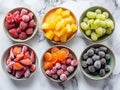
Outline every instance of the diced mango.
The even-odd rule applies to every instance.
[[[77,25],[75,24],[71,24],[71,28],[73,33],[77,31]]]
[[[60,37],[61,36],[60,31],[56,30],[53,30],[55,35],[58,37]]]
[[[56,10],[55,13],[57,15],[61,15],[63,11],[63,10],[64,9],[60,8]]]
[[[67,24],[66,26],[67,30],[67,34],[68,33],[72,32],[72,28],[71,28],[70,24]]]
[[[57,42],[58,41],[60,41],[60,38],[59,37],[55,35],[53,38],[53,40]]]
[[[75,21],[73,17],[71,16],[70,16],[66,18],[65,19],[66,22],[71,24],[74,23],[75,23]]]
[[[69,17],[70,15],[70,11],[68,10],[66,10],[62,12],[62,17]]]
[[[66,42],[67,40],[67,34],[65,34],[61,36],[60,41],[62,42]]]
[[[48,39],[52,40],[54,36],[54,32],[51,30],[50,30],[46,32],[45,35]]]
[[[50,29],[49,24],[47,23],[43,23],[42,25],[42,29],[45,31],[49,29]]]
[[[64,27],[60,30],[59,34],[60,32],[60,35],[63,35],[67,33],[67,29],[68,28]]]
[[[48,23],[55,19],[56,15],[52,12],[48,14],[45,19],[45,22],[49,22]]]
[[[55,17],[55,21],[56,23],[60,21],[61,19],[62,21],[62,16],[58,15]]]
[[[63,19],[57,23],[55,27],[56,30],[58,30],[65,26],[66,26],[66,21]]]

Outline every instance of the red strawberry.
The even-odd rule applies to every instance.
[[[31,56],[30,55],[28,50],[26,53],[25,51],[25,55]]]
[[[15,75],[16,71],[17,70],[13,70],[12,73],[13,77]]]
[[[16,15],[20,15],[20,12],[19,11],[15,11],[13,14],[14,18]]]
[[[31,21],[33,18],[33,13],[31,12],[29,12],[28,15]]]
[[[8,64],[12,61],[11,57],[9,56],[6,62]]]
[[[13,66],[15,62],[11,61],[7,66],[8,67],[6,67],[8,72],[11,73],[13,68]]]
[[[20,15],[16,15],[15,18],[16,23],[20,23],[22,20],[21,16]]]
[[[28,10],[24,9],[22,9],[20,15],[20,16],[27,15],[28,14]]]
[[[18,33],[21,33],[22,31],[19,27],[16,29]]]
[[[18,62],[22,59],[24,55],[22,54],[18,54],[15,59],[15,60],[13,61]]]
[[[29,23],[29,27],[32,28],[34,28],[36,24],[34,20],[32,19]]]
[[[21,30],[23,30],[24,31],[27,27],[27,23],[26,23],[22,21],[21,21],[19,26]]]
[[[24,74],[24,77],[27,78],[30,76],[30,71],[31,70],[27,69]]]
[[[29,35],[33,34],[33,28],[29,28],[26,30],[26,34]]]
[[[37,69],[36,68],[35,64],[31,64],[33,65],[30,67],[30,71],[33,72]]]
[[[31,60],[29,59],[24,59],[20,61],[20,63],[26,66],[31,66],[32,64]]]
[[[30,55],[32,63],[35,63],[35,55],[33,51],[31,53],[31,57]]]
[[[27,46],[23,46],[21,54],[25,54],[27,52],[28,48]]]
[[[10,13],[8,13],[6,17],[6,21],[9,23],[13,23],[14,21],[14,16]]]
[[[12,24],[7,22],[5,22],[5,26],[7,29],[11,29],[15,27],[15,24],[13,22]]]
[[[29,16],[28,15],[24,15],[23,14],[22,19],[24,22],[28,22],[29,20]]]
[[[14,57],[13,48],[11,48],[10,51],[10,56],[12,60]]]
[[[9,32],[10,33],[12,37],[17,38],[18,38],[18,34],[16,28],[12,28],[14,29],[10,29]]]
[[[24,66],[19,63],[15,62],[13,65],[13,70],[20,70],[24,69]]]
[[[25,32],[21,32],[19,35],[19,38],[23,40],[27,38],[27,36]]]
[[[25,70],[19,70],[21,71],[16,71],[15,77],[18,78],[22,78],[20,77],[24,74]]]
[[[16,57],[19,53],[20,55],[20,53],[22,49],[21,47],[16,46],[15,48],[14,46],[13,53]]]

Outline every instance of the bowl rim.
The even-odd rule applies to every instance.
[[[13,41],[18,43],[22,43],[30,40],[35,36],[38,30],[38,20],[37,16],[34,11],[26,7],[18,7],[14,8],[8,11],[6,15],[4,16],[3,23],[3,27],[4,31],[8,38],[9,38]],[[17,9],[25,9],[33,13],[34,16],[36,21],[36,25],[34,31],[32,35],[23,40],[21,39],[16,39],[10,35],[10,32],[9,34],[8,30],[5,25],[5,19],[7,14],[15,10],[19,10]]]
[[[70,49],[68,50],[74,54],[74,58],[79,62],[79,60],[78,60],[76,55],[73,51],[73,50],[68,47],[64,45],[56,45],[52,46],[45,51],[42,56],[40,62],[40,67],[43,74],[46,78],[49,78],[47,79],[57,83],[64,82],[69,80],[73,78],[76,74],[79,67],[79,63],[77,66],[75,70],[67,79],[67,80],[64,81],[60,80],[56,80],[51,77],[49,77],[46,73],[45,75],[45,71],[42,66],[43,66],[44,59],[42,58],[44,58],[44,54],[48,51],[54,47],[65,48]]]
[[[92,80],[96,80],[96,81],[105,79],[109,77],[112,73],[115,67],[116,62],[115,53],[114,55],[113,50],[110,49],[107,45],[98,43],[93,43],[95,44],[91,44],[89,45],[83,50],[81,55],[80,56],[79,61],[79,65],[80,69],[84,76],[85,76],[89,79]],[[114,61],[113,66],[108,74],[103,77],[96,78],[92,77],[84,71],[83,67],[81,65],[82,57],[85,51],[89,49],[91,47],[97,46],[98,45],[103,46],[107,48],[112,54],[113,58],[113,63]]]
[[[41,28],[43,34],[46,39],[55,44],[62,44],[66,43],[70,41],[74,38],[77,33],[78,29],[78,22],[77,18],[73,12],[71,12],[73,11],[63,6],[56,6],[58,7],[54,7],[46,11],[47,12],[43,15],[40,28]],[[46,17],[50,12],[55,10],[58,9],[61,8],[65,10],[69,10],[73,17],[75,21],[75,23],[77,26],[77,31],[65,42],[60,42],[59,40],[59,42],[52,40],[51,40],[46,37],[44,32],[42,28],[42,24],[43,24]]]
[[[39,63],[37,55],[34,49],[30,46],[26,44],[22,43],[18,43],[14,44],[8,47],[3,53],[1,59],[1,65],[4,73],[10,78],[17,81],[20,81],[29,79],[37,72],[38,68],[38,63]],[[26,46],[30,49],[35,53],[36,59],[35,66],[36,64],[36,70],[33,72],[31,74],[28,78],[19,78],[19,79],[12,75],[7,72],[8,71],[4,69],[6,69],[3,64],[4,64],[4,56],[7,51],[10,50],[11,47],[15,47],[16,46]],[[5,65],[6,67],[6,64]]]
[[[114,33],[115,29],[116,26],[114,17],[113,16],[110,11],[106,8],[102,6],[94,6],[87,8],[82,14],[80,17],[79,21],[79,25],[80,31],[85,38],[90,41],[95,43],[99,43],[105,41],[110,38],[110,36]],[[83,30],[80,25],[80,23],[81,23],[83,19],[82,19],[84,14],[89,10],[93,9],[91,8],[97,8],[101,9],[101,8],[105,10],[105,11],[109,13],[110,16],[112,21],[113,21],[114,25],[114,28],[112,29],[112,33],[108,35],[108,36],[103,39],[99,40],[99,39],[96,41],[94,41],[86,35],[85,34],[83,31]]]

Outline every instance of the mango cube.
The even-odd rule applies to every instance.
[[[75,24],[71,24],[71,26],[72,32],[76,32],[77,30],[77,25]]]
[[[60,21],[61,19],[62,21],[62,16],[58,15],[54,18],[56,19],[54,20],[56,23]]]
[[[66,10],[62,12],[62,17],[69,17],[70,15],[70,11],[68,10]]]
[[[56,30],[58,30],[65,26],[66,26],[66,21],[63,19],[57,23],[55,27]]]
[[[67,33],[67,29],[68,28],[64,27],[60,30],[59,34],[60,32],[60,35],[63,35]]]
[[[49,24],[45,22],[45,23],[42,24],[42,29],[46,31],[48,29],[50,29]]]
[[[56,10],[55,13],[57,15],[61,15],[63,11],[63,10],[64,9],[60,8]]]
[[[51,30],[50,30],[46,32],[45,35],[48,39],[52,40],[54,36],[54,32]]]
[[[68,24],[66,25],[67,31],[67,33],[71,33],[72,32],[72,28],[71,28],[70,24]]]
[[[57,42],[58,41],[60,41],[60,38],[59,37],[55,35],[53,38],[53,40]]]
[[[61,36],[60,41],[62,42],[66,42],[67,40],[67,34],[65,34]]]
[[[73,17],[71,16],[70,16],[66,18],[65,19],[66,22],[71,24],[74,23],[75,23],[75,21]]]

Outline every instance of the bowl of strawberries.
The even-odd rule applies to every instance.
[[[38,21],[36,16],[34,12],[27,8],[21,7],[17,7],[19,8],[15,8],[9,11],[6,15],[4,19],[3,25],[4,29],[5,32],[8,37],[12,40],[16,42],[24,42],[29,40],[33,37],[34,37],[38,30]]]
[[[60,45],[56,45],[52,47],[47,50],[43,55],[41,62],[41,69],[44,75],[49,79],[55,82],[63,82],[69,80],[74,77],[77,71],[78,65],[78,61],[76,56],[74,52],[69,48],[65,46]]]
[[[25,44],[19,43],[21,44],[15,44],[11,46],[4,52],[1,60],[1,64],[3,69],[7,75],[11,78],[15,80],[25,80],[32,76],[36,71],[38,65],[37,65],[38,63],[36,54],[34,50],[29,46]]]

